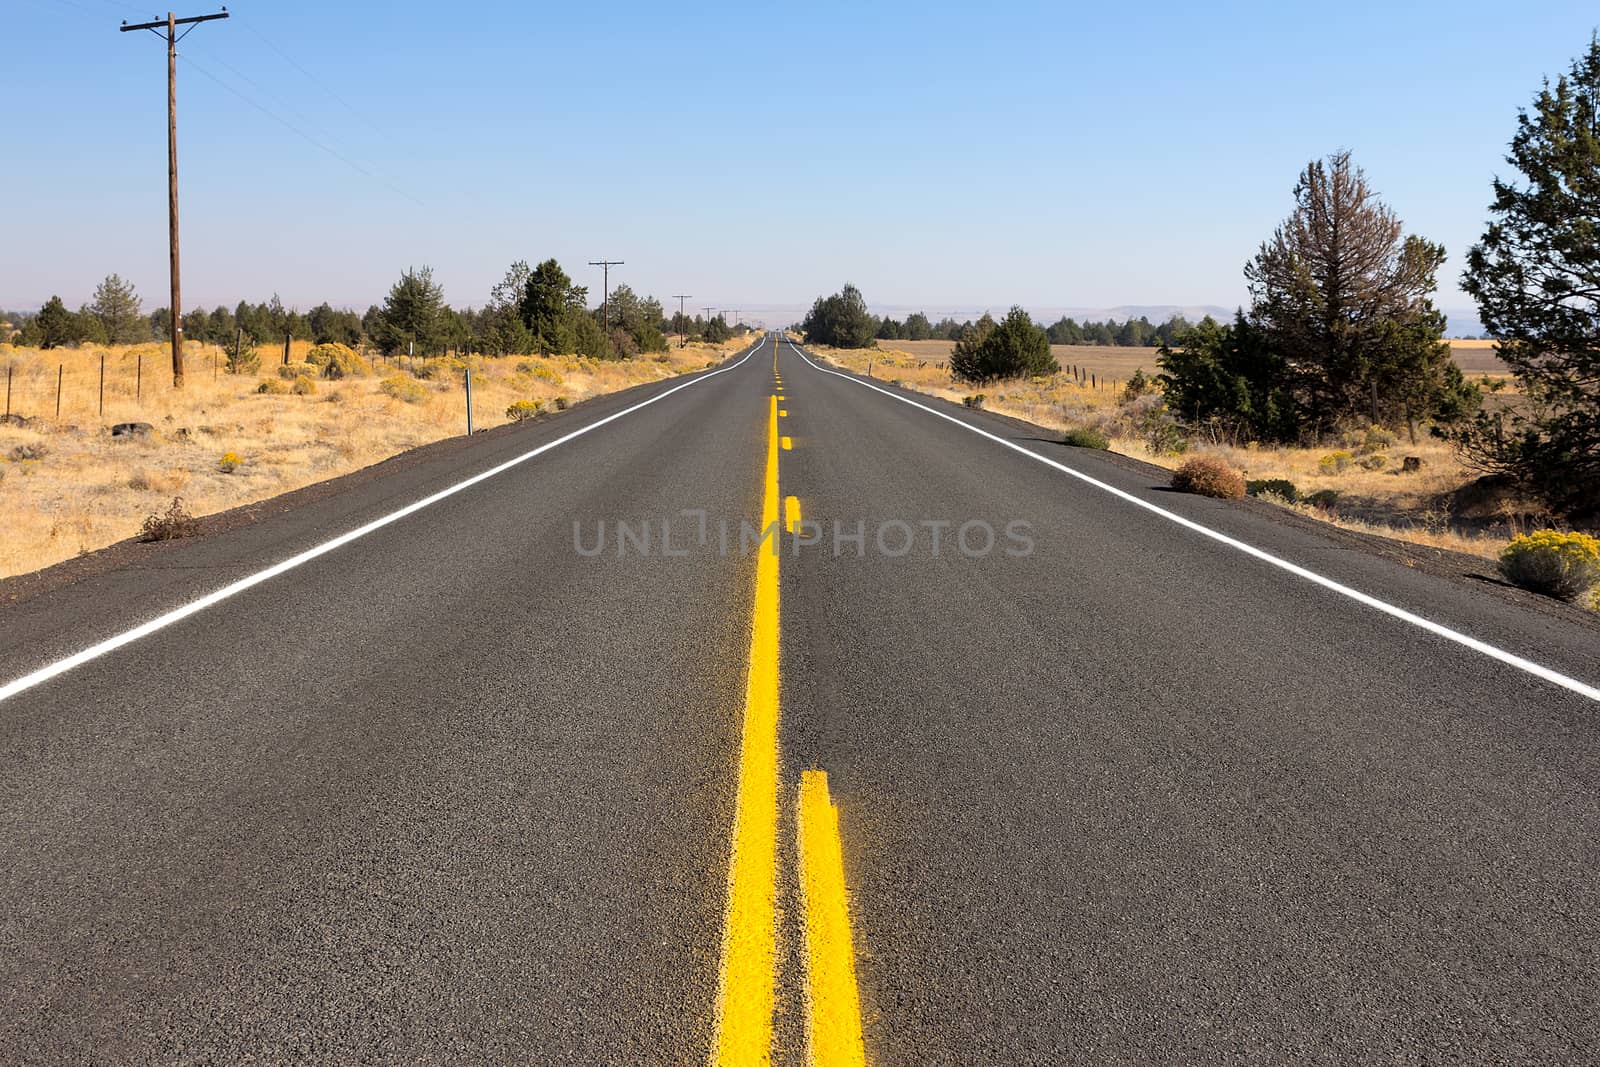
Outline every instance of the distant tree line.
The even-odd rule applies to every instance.
[[[808,342],[844,348],[874,347],[879,340],[943,340],[959,342],[996,325],[991,315],[959,322],[947,316],[935,325],[924,312],[912,312],[903,321],[871,314],[859,289],[848,282],[839,293],[817,298],[800,327]],[[1175,316],[1160,325],[1152,324],[1147,317],[1132,318],[1120,323],[1113,321],[1080,323],[1066,316],[1043,328],[1047,345],[1090,345],[1150,347],[1173,343],[1192,327],[1182,316]],[[1014,320],[1015,308],[1007,316],[1008,321]]]
[[[1174,316],[1162,324],[1152,324],[1147,317],[1130,318],[1120,323],[1113,320],[1080,322],[1065,316],[1045,328],[1049,344],[1146,347],[1172,343],[1191,326],[1182,316]],[[878,340],[938,340],[960,341],[979,325],[971,320],[959,322],[949,316],[934,325],[923,312],[914,312],[902,322],[886,316],[877,319],[873,337]]]
[[[384,299],[362,313],[323,302],[305,313],[285,306],[275,293],[268,302],[192,309],[183,315],[183,336],[189,340],[228,346],[240,341],[250,346],[294,340],[372,347],[385,354],[413,352],[421,357],[449,352],[506,355],[542,353],[579,354],[599,359],[621,359],[667,350],[669,333],[691,341],[719,343],[749,329],[742,324],[729,324],[724,316],[665,316],[659,299],[639,296],[628,285],[618,285],[600,307],[588,308],[588,288],[576,285],[553,258],[532,267],[522,260],[512,265],[481,308],[453,309],[427,266],[405,270]],[[55,295],[36,313],[7,312],[16,344],[41,348],[93,344],[119,344],[169,340],[172,319],[167,307],[145,314],[134,287],[113,273],[97,287],[93,299],[74,313]]]

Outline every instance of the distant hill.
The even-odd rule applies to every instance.
[[[1486,336],[1486,332],[1475,309],[1443,309],[1447,317],[1446,337],[1465,338]]]

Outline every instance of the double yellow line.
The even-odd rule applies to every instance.
[[[720,1067],[764,1067],[771,1062],[775,997],[778,777],[780,496],[778,472],[780,444],[778,396],[768,397],[767,453],[762,508],[762,538],[758,551],[738,790],[733,831],[713,1062]],[[828,795],[826,774],[818,770],[802,774],[796,811],[798,872],[806,922],[808,1062],[822,1067],[857,1067],[865,1062],[837,812]]]

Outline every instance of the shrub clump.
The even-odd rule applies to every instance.
[[[432,381],[444,381],[459,377],[468,369],[468,365],[464,360],[454,357],[437,357],[423,362],[416,367],[414,373],[420,379]]]
[[[314,395],[318,392],[316,381],[308,375],[301,375],[295,379],[291,388],[294,395],[305,396]]]
[[[226,353],[226,369],[229,374],[254,374],[259,370],[261,361],[258,349],[253,344],[241,347],[236,351],[229,348]]]
[[[541,413],[543,406],[542,401],[532,400],[516,400],[506,410],[506,418],[513,422],[520,422],[534,417]]]
[[[286,395],[289,391],[289,386],[280,379],[263,379],[257,386],[256,393],[264,395]]]
[[[142,524],[139,539],[144,542],[165,541],[192,535],[196,530],[195,518],[185,508],[181,498],[175,497],[165,512],[158,512],[146,517]]]
[[[223,473],[232,473],[240,467],[244,461],[242,457],[233,451],[229,450],[223,454],[218,463],[218,470]]]
[[[1101,450],[1108,450],[1110,442],[1106,434],[1100,430],[1092,427],[1080,427],[1066,430],[1063,437],[1063,443],[1073,447]]]
[[[306,362],[317,368],[321,377],[332,380],[337,380],[370,373],[370,365],[353,350],[343,344],[329,343],[313,346],[307,354]]]
[[[1328,489],[1323,489],[1312,493],[1304,498],[1304,502],[1314,507],[1324,510],[1329,510],[1336,506],[1341,496],[1338,490]]]
[[[1600,585],[1600,538],[1578,533],[1545,529],[1516,537],[1501,551],[1498,570],[1510,581],[1522,588],[1567,602],[1576,601]]]
[[[291,382],[302,376],[317,376],[321,370],[320,366],[307,362],[292,362],[287,364],[281,364],[277,369],[277,374],[280,378]]]
[[[412,404],[420,403],[426,400],[428,394],[426,389],[416,381],[396,375],[385,379],[380,385],[381,392],[393,399]]]
[[[1299,491],[1293,482],[1287,479],[1277,478],[1275,479],[1254,479],[1246,482],[1246,493],[1253,497],[1269,496],[1279,498],[1290,504],[1296,503],[1299,499]]]
[[[1332,474],[1341,473],[1348,469],[1352,463],[1354,458],[1350,452],[1342,450],[1338,450],[1323,456],[1319,461],[1319,467],[1323,474]]]
[[[1245,496],[1246,486],[1243,476],[1215,456],[1198,456],[1188,460],[1173,473],[1171,484],[1175,490],[1222,499],[1239,499]]]
[[[44,459],[50,452],[49,448],[43,443],[24,443],[13,447],[9,453],[10,459],[14,462],[36,461]]]

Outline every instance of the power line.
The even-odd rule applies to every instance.
[[[215,75],[186,54],[182,58],[192,67],[224,89],[285,127],[315,147],[341,161],[354,170],[375,181],[420,207],[428,206],[411,194],[357,163],[341,153],[318,140],[291,122]]]
[[[364,113],[357,109],[341,96],[329,85],[297,61],[258,30],[257,31],[247,18],[242,24],[247,30],[335,101],[379,134],[384,134],[383,130]]]
[[[207,61],[219,65],[279,107],[285,112],[310,127],[325,135],[331,133],[326,128],[322,128],[309,116],[295,108],[272,90],[262,85],[245,73],[213,53],[207,55]],[[191,62],[186,54],[179,57]],[[337,140],[330,135],[329,140]]]

